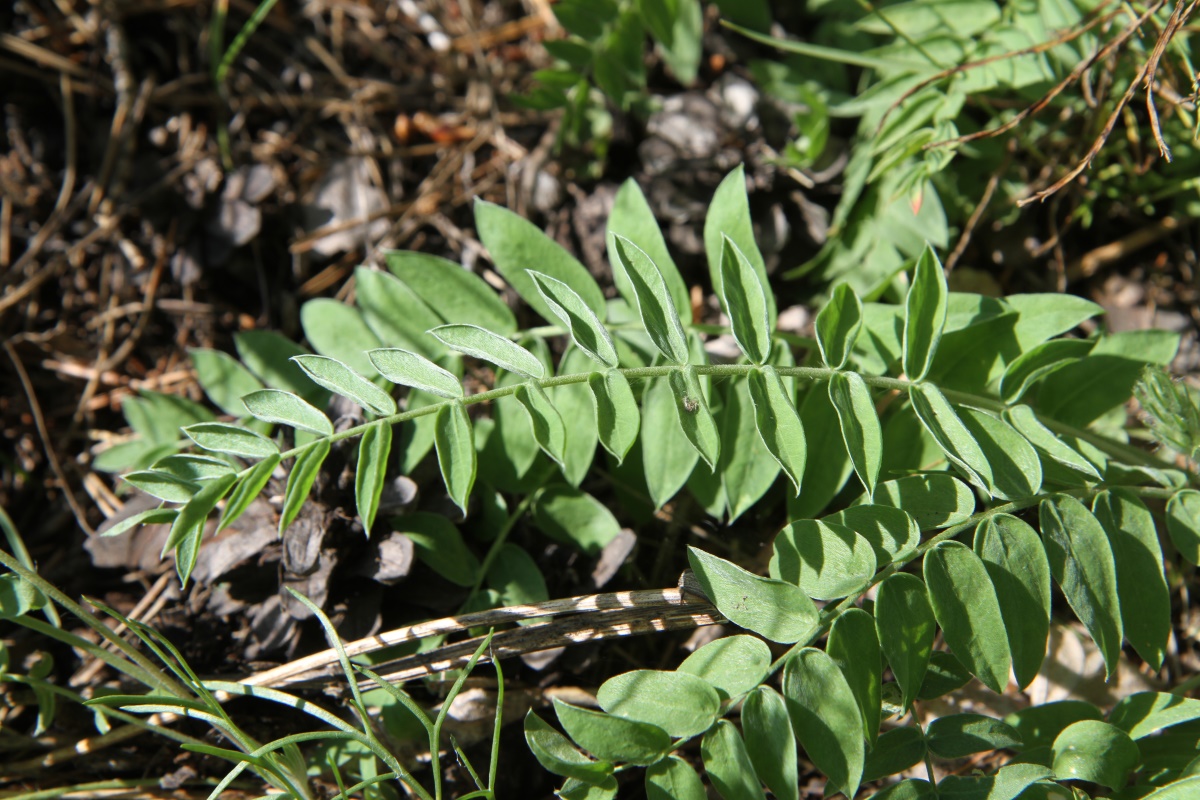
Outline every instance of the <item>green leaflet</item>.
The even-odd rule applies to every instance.
[[[965,686],[973,677],[964,665],[949,651],[935,650],[931,653],[929,664],[916,699],[924,700],[941,697]]]
[[[727,720],[722,719],[705,734],[701,743],[701,752],[705,770],[711,782],[724,800],[764,800],[764,795],[744,743],[735,726]]]
[[[642,669],[614,676],[601,685],[596,696],[600,707],[609,714],[658,726],[675,738],[696,736],[704,732],[716,721],[720,708],[720,699],[716,690],[701,678],[684,672],[674,672]]]
[[[226,504],[219,521],[217,528],[218,533],[235,522],[261,492],[266,485],[281,460],[279,454],[274,454],[265,458],[254,466],[238,484]]]
[[[813,648],[804,648],[789,659],[784,666],[782,682],[783,693],[796,737],[815,766],[828,777],[831,787],[845,793],[847,797],[854,797],[861,779],[864,761],[863,725],[853,693],[838,667],[826,653]]]
[[[1197,792],[1200,792],[1200,777],[1194,774],[1165,785],[1144,796],[1142,800],[1190,800],[1195,797]]]
[[[779,465],[771,456],[757,432],[756,410],[751,398],[748,380],[735,380],[725,385],[723,394],[726,405],[719,411],[721,454],[716,476],[723,489],[728,510],[728,521],[732,523],[759,500],[770,489],[779,473]]]
[[[1021,748],[1022,741],[1017,731],[1002,721],[981,714],[961,713],[942,717],[930,723],[925,732],[929,750],[942,758],[958,758],[982,751],[1010,748]]]
[[[322,405],[327,397],[327,393],[311,382],[298,365],[290,360],[293,356],[306,354],[304,349],[280,334],[270,331],[251,330],[234,334],[235,347],[242,363],[269,387],[293,392],[312,404]],[[234,416],[242,416],[240,411]]]
[[[524,383],[516,389],[515,396],[528,413],[534,438],[541,450],[562,467],[567,438],[566,430],[561,416],[540,385],[533,383]]]
[[[877,566],[873,548],[866,539],[847,527],[816,520],[798,520],[785,527],[776,537],[770,567],[772,577],[797,585],[810,597],[820,600],[831,600],[849,596],[864,588],[875,573]]]
[[[906,299],[903,345],[903,371],[910,381],[919,382],[925,377],[933,363],[934,357],[945,325],[947,310],[947,287],[942,266],[930,246],[927,245],[917,261],[912,283]]]
[[[366,323],[362,314],[355,308],[332,298],[317,298],[304,303],[299,313],[305,337],[317,353],[342,361],[359,372],[370,374],[372,367],[365,355],[367,351],[381,346],[382,342]]]
[[[721,255],[721,293],[725,309],[730,318],[732,334],[742,351],[753,364],[764,365],[771,348],[771,331],[768,320],[767,305],[763,284],[747,258],[729,236],[723,235]]]
[[[1168,501],[1166,521],[1168,533],[1173,544],[1183,557],[1191,564],[1200,564],[1200,492],[1191,489],[1178,492]]]
[[[516,545],[509,542],[501,545],[485,577],[487,586],[497,594],[500,605],[507,606],[530,604],[543,602],[550,599],[544,578],[532,556],[527,551]]]
[[[860,480],[866,489],[868,498],[873,495],[882,460],[882,432],[870,390],[860,375],[856,373],[836,373],[830,379],[828,389],[831,402],[837,412],[845,446]]]
[[[785,701],[775,690],[768,686],[759,686],[748,695],[742,707],[741,721],[749,758],[756,774],[767,786],[777,800],[799,800],[798,771],[795,736],[791,726]]]
[[[1039,507],[1040,525],[1052,574],[1061,588],[1071,608],[1088,629],[1104,658],[1107,677],[1113,674],[1121,650],[1122,630],[1113,554],[1106,535],[1098,520],[1079,501],[1066,495],[1042,501]]]
[[[1014,800],[1033,784],[1053,776],[1052,770],[1040,764],[1028,763],[1014,763],[1001,768],[994,775],[976,776],[949,775],[938,783],[938,796],[950,800]]]
[[[997,497],[1014,500],[1034,496],[1042,487],[1042,464],[1034,447],[1009,424],[985,412],[970,408],[962,408],[960,419],[981,449],[992,471],[991,493]]]
[[[265,458],[279,453],[278,447],[270,439],[247,429],[224,423],[198,423],[182,428],[183,433],[200,447],[206,450],[254,459]]]
[[[1052,747],[1054,776],[1061,780],[1080,780],[1093,782],[1112,789],[1123,787],[1131,773],[1142,759],[1138,747],[1125,731],[1108,723],[1092,720],[1084,720],[1073,724],[1067,728],[1056,738]]]
[[[333,434],[332,424],[323,413],[296,395],[285,391],[273,389],[265,389],[249,394],[242,398],[247,410],[257,419],[270,423],[287,425],[321,435],[328,436]]]
[[[541,295],[551,310],[567,329],[576,345],[590,357],[608,368],[617,368],[618,358],[612,338],[596,314],[570,286],[549,276],[527,269]]]
[[[262,383],[244,366],[238,360],[223,352],[205,348],[193,348],[188,351],[199,382],[210,400],[225,413],[235,417],[245,416],[245,409],[241,401],[242,396],[264,388]]]
[[[759,634],[772,641],[790,643],[798,641],[811,632],[817,625],[817,611],[809,598],[795,586],[786,582],[759,577],[725,560],[692,547],[688,547],[689,563],[709,599],[731,622]]]
[[[178,509],[168,508],[154,508],[139,512],[123,519],[101,532],[100,535],[107,537],[116,536],[144,524],[158,524],[172,522],[178,515]]]
[[[1038,381],[1070,363],[1088,354],[1093,349],[1094,340],[1064,339],[1055,339],[1041,344],[1023,353],[1008,365],[1003,374],[1000,384],[1000,393],[1005,402],[1011,405],[1018,402],[1027,390]]]
[[[1122,625],[1125,637],[1144,660],[1155,670],[1161,669],[1165,650],[1171,631],[1171,607],[1169,591],[1163,570],[1163,557],[1153,518],[1150,512],[1136,496],[1117,490],[1102,492],[1094,498],[1092,511],[1107,535],[1113,552]]]
[[[1200,700],[1163,692],[1139,692],[1125,697],[1118,701],[1109,715],[1109,723],[1124,731],[1133,739],[1140,740],[1163,729],[1200,718]]]
[[[310,446],[296,457],[288,477],[283,505],[280,513],[279,532],[281,536],[295,519],[308,496],[322,464],[330,451],[330,441],[323,439]]]
[[[707,796],[702,780],[692,767],[678,757],[671,756],[652,765],[647,769],[645,779],[646,800],[706,800]]]
[[[907,476],[878,484],[874,499],[875,503],[904,509],[916,522],[922,530],[958,524],[969,518],[975,511],[976,498],[971,489],[949,474],[932,474]]]
[[[434,437],[440,471],[447,490],[452,500],[466,515],[468,499],[476,477],[476,452],[472,435],[471,423],[465,408],[461,402],[451,402],[440,407],[436,414],[435,433]]]
[[[1011,294],[1004,301],[1018,312],[1019,318],[1014,330],[1021,352],[1029,351],[1042,342],[1073,329],[1088,319],[1104,313],[1104,308],[1096,303],[1070,294],[1055,293]]]
[[[542,379],[545,375],[545,368],[540,360],[529,351],[506,338],[474,325],[466,324],[453,324],[436,327],[429,332],[451,349],[492,363],[508,371],[533,379]]]
[[[759,685],[767,675],[771,662],[770,648],[759,638],[746,634],[738,634],[720,638],[702,646],[687,657],[679,667],[678,671],[696,675],[702,678],[717,689],[722,701],[739,697]]]
[[[192,498],[199,489],[199,483],[181,478],[169,473],[151,470],[132,472],[122,476],[122,480],[137,488],[156,499],[178,503],[185,503]]]
[[[406,283],[390,273],[361,266],[355,269],[355,300],[364,321],[386,347],[401,347],[419,352],[427,357],[435,357],[445,352],[441,344],[425,336],[426,331],[446,321],[434,312]],[[466,271],[454,265],[456,271],[466,273]]]
[[[594,463],[598,434],[595,399],[587,383],[574,383],[555,387],[553,394],[553,403],[564,423],[570,422],[563,457],[562,472],[572,486],[580,486]],[[587,355],[577,347],[569,347],[560,360],[558,374],[565,375],[590,372],[592,364]],[[633,412],[637,414],[636,405],[630,396]]]
[[[1100,709],[1090,703],[1078,700],[1065,700],[1034,705],[1008,715],[1004,721],[1016,729],[1024,744],[1025,751],[1043,748],[1048,751],[1056,737],[1072,723],[1086,719],[1102,720],[1103,715]]]
[[[474,585],[479,576],[480,562],[466,545],[458,528],[445,517],[439,514],[426,512],[415,512],[391,519],[393,531],[404,534],[412,541],[418,558],[444,578],[457,585],[469,588]]]
[[[164,554],[172,548],[176,550],[176,567],[182,585],[186,586],[191,572],[195,565],[207,517],[236,481],[236,475],[226,475],[205,483],[187,503],[180,509],[173,522],[163,550]]]
[[[618,784],[615,778],[610,776],[595,784],[579,781],[573,778],[568,778],[556,793],[562,800],[615,800],[618,790]]]
[[[1003,415],[1005,420],[1030,442],[1042,456],[1077,472],[1093,480],[1099,481],[1101,476],[1090,462],[1043,425],[1029,406],[1018,405],[1006,410]]]
[[[593,760],[574,747],[568,739],[535,714],[532,709],[525,715],[524,726],[525,739],[534,756],[543,767],[554,774],[592,783],[601,781],[613,773],[613,765],[607,762]]]
[[[387,469],[392,441],[392,427],[383,421],[374,423],[365,430],[359,444],[358,462],[356,467],[355,494],[358,513],[364,527],[364,533],[369,537],[379,504]]]
[[[917,764],[925,757],[927,750],[924,734],[919,727],[905,726],[888,731],[879,736],[877,741],[867,754],[864,765],[863,781],[872,781],[899,773]]]
[[[748,376],[747,383],[755,414],[755,421],[759,436],[767,451],[779,465],[794,487],[796,496],[800,495],[802,477],[805,472],[807,456],[807,440],[795,403],[773,366],[766,366],[760,370],[751,372]]]
[[[996,514],[981,522],[975,531],[974,550],[983,562],[994,587],[1008,641],[1017,682],[1023,688],[1029,685],[1040,669],[1045,656],[1050,622],[1051,597],[1050,568],[1041,539],[1029,525],[1016,517],[1005,514]]]
[[[609,261],[613,266],[613,276],[618,290],[633,308],[638,306],[637,294],[630,279],[624,270],[617,267],[619,257],[616,251],[615,240],[609,233],[624,237],[641,249],[658,268],[676,310],[684,315],[682,321],[686,324],[691,322],[690,303],[687,287],[669,253],[663,236],[653,212],[635,180],[630,177],[622,184],[615,197],[613,209],[607,221],[606,239]]]
[[[918,779],[906,779],[888,787],[881,791],[871,796],[870,800],[932,800],[938,797],[935,787],[927,781]]]
[[[820,458],[806,459],[801,484],[803,488],[799,495],[788,502],[788,516],[794,519],[812,517],[820,513],[839,492],[854,469],[845,448],[836,411],[830,402],[828,393],[816,385],[808,390],[799,406],[799,415],[806,437],[806,451],[822,454]]]
[[[554,706],[560,724],[575,743],[599,759],[612,762],[647,766],[656,762],[671,750],[671,739],[665,731],[655,726],[573,706],[555,699]]]
[[[666,0],[640,0],[639,5],[641,13],[653,35],[664,62],[679,82],[686,87],[695,82],[702,55],[702,41],[704,22],[703,6],[698,0],[686,0],[676,3],[670,3]]]
[[[909,396],[914,410],[924,426],[954,466],[960,470],[969,481],[984,492],[991,493],[993,480],[992,471],[983,451],[951,405],[937,388],[931,385],[912,385],[909,389]]]
[[[882,658],[873,616],[862,609],[850,608],[835,619],[829,633],[826,651],[841,670],[854,697],[862,717],[866,741],[873,747],[878,736],[882,709]]]
[[[472,323],[503,335],[514,333],[518,328],[514,315],[505,303],[483,279],[456,263],[446,259],[414,251],[387,251],[384,256],[388,269],[398,278],[446,323]]]
[[[721,270],[724,236],[730,238],[746,257],[758,277],[759,284],[763,287],[766,301],[768,329],[775,329],[776,311],[774,294],[767,289],[769,283],[763,258],[756,244],[749,208],[744,167],[740,164],[724,178],[714,194],[705,219],[704,240],[711,281],[714,287],[721,286]]]
[[[539,293],[533,280],[527,271],[529,266],[536,265],[539,271],[572,287],[591,310],[599,316],[604,314],[605,307],[603,293],[585,267],[564,249],[531,223],[507,209],[476,198],[474,207],[475,223],[481,241],[487,249],[498,271],[536,312],[549,321],[556,319],[553,311]]]
[[[918,577],[905,573],[896,573],[878,585],[875,609],[876,628],[881,648],[903,693],[902,707],[907,710],[916,697],[924,679],[936,630],[936,621],[928,599],[925,585]]]
[[[621,463],[636,440],[640,424],[640,413],[628,381],[622,372],[614,370],[604,373],[592,373],[588,379],[588,387],[592,394],[599,442]]]
[[[853,530],[869,542],[875,553],[877,566],[881,567],[894,560],[907,558],[913,554],[920,543],[920,529],[913,518],[901,509],[886,505],[863,504],[852,506],[821,519],[825,522],[844,526]]]
[[[372,350],[367,354],[372,363],[382,376],[391,382],[449,399],[460,399],[465,395],[459,378],[421,355],[401,349],[390,348]]]
[[[321,386],[333,392],[346,396],[367,410],[381,416],[396,414],[397,408],[396,403],[390,395],[343,363],[331,358],[315,355],[296,356],[294,359],[312,380]]]
[[[578,489],[556,485],[543,490],[536,499],[532,515],[534,525],[552,540],[574,545],[589,554],[595,554],[620,533],[620,525],[612,512],[594,497]]]
[[[946,643],[962,663],[987,686],[998,693],[1007,685],[1011,661],[1006,632],[995,590],[983,562],[970,548],[959,542],[945,540],[926,552],[924,559],[924,576],[935,617],[942,628]]]
[[[829,300],[816,316],[814,325],[819,349],[826,365],[833,369],[842,369],[846,363],[862,328],[863,320],[863,310],[861,301],[848,283],[840,283],[834,289]]]
[[[700,457],[699,452],[689,442],[676,422],[676,397],[667,380],[652,380],[642,394],[641,426],[645,431],[655,431],[654,446],[641,447],[646,483],[655,507],[660,508],[683,487]]]
[[[174,454],[158,460],[151,465],[151,470],[158,473],[165,473],[183,481],[199,483],[229,474],[236,474],[237,470],[228,461],[208,456],[189,454]]]
[[[414,471],[433,447],[435,442],[436,412],[418,417],[398,426],[394,432],[397,455],[399,474],[408,475]],[[441,399],[420,390],[413,390],[408,393],[404,411],[410,411],[420,408],[439,404]]]
[[[709,467],[714,472],[720,456],[720,436],[694,368],[686,366],[680,369],[671,371],[668,377],[670,387],[675,400],[676,415],[680,426],[685,436]]]
[[[609,251],[616,254],[614,268],[623,274],[633,288],[644,327],[655,347],[673,364],[682,365],[688,363],[688,351],[686,339],[679,315],[662,274],[650,257],[632,242],[619,235],[609,233]]]

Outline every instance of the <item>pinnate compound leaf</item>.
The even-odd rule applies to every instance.
[[[368,353],[369,358],[381,375],[391,382],[450,399],[460,399],[465,395],[459,378],[421,355],[400,349],[390,348],[373,350]]]
[[[670,372],[668,379],[675,401],[676,415],[680,426],[685,436],[712,471],[715,471],[720,455],[720,435],[694,368],[687,366]]]
[[[1050,568],[1041,539],[1031,527],[1019,518],[1005,514],[997,514],[981,522],[975,530],[974,551],[981,559],[994,587],[1009,645],[1014,671],[1018,684],[1023,688],[1030,684],[1040,669],[1045,656],[1050,624],[1051,596]]]
[[[535,355],[519,345],[504,337],[474,325],[466,324],[452,324],[436,327],[429,332],[453,350],[487,361],[508,371],[533,379],[542,379],[545,374],[545,367]]]
[[[956,775],[948,776],[938,783],[938,797],[947,800],[1014,800],[1033,784],[1052,776],[1052,770],[1040,764],[1026,763],[1008,764],[1000,769],[993,775],[967,777]]]
[[[763,257],[755,241],[746,188],[746,180],[743,166],[739,165],[724,178],[714,194],[706,216],[704,230],[704,241],[711,282],[714,287],[722,286],[721,271],[724,237],[731,239],[746,257],[758,277],[759,285],[763,287],[767,309],[768,330],[774,329],[776,316],[774,293],[770,291]]]
[[[472,323],[504,335],[517,332],[518,326],[512,311],[484,280],[456,263],[443,258],[415,251],[388,251],[383,255],[388,269],[398,278],[446,323]]]
[[[476,453],[470,420],[465,407],[461,402],[454,401],[441,406],[436,413],[434,438],[439,466],[443,481],[452,500],[466,515],[468,501],[476,476]]]
[[[931,752],[943,758],[957,758],[984,751],[1011,748],[1020,748],[1023,744],[1019,734],[1015,729],[1000,720],[980,714],[962,713],[942,717],[930,723],[926,732],[928,746]]]
[[[183,433],[200,447],[206,450],[248,458],[265,458],[279,453],[278,448],[272,440],[247,429],[224,423],[198,423],[182,428]]]
[[[874,497],[875,504],[899,507],[908,513],[922,530],[958,524],[969,518],[975,511],[976,497],[969,487],[949,474],[935,473],[931,474],[907,476],[878,484]]]
[[[987,686],[996,692],[1002,692],[1008,681],[1011,660],[1005,627],[995,589],[983,562],[970,548],[959,542],[945,540],[931,549],[924,556],[924,576],[935,617],[942,628],[947,644],[962,663]]]
[[[817,624],[817,611],[809,598],[793,584],[757,576],[725,560],[689,546],[688,553],[689,563],[710,601],[732,622],[775,642],[790,643],[798,641],[813,630]]]
[[[839,615],[834,621],[829,633],[826,651],[842,671],[854,696],[863,720],[865,737],[869,744],[874,746],[879,730],[882,705],[882,657],[873,617],[863,609],[851,608]]]
[[[877,741],[865,757],[863,781],[873,781],[899,773],[915,765],[925,758],[927,748],[924,735],[919,727],[905,726],[888,731],[879,736]]]
[[[688,364],[688,347],[677,309],[661,273],[649,256],[631,241],[619,235],[609,233],[609,251],[616,254],[615,268],[623,273],[633,288],[644,327],[652,342],[669,362],[678,365]]]
[[[658,268],[677,311],[684,314],[683,322],[691,322],[690,301],[686,285],[667,249],[665,240],[651,208],[635,180],[630,177],[622,184],[615,197],[613,209],[607,221],[606,239],[610,264],[614,265],[613,276],[618,290],[633,308],[638,305],[638,296],[630,279],[624,271],[616,266],[618,262],[614,239],[608,233],[622,236],[640,248]]]
[[[281,536],[296,518],[309,494],[321,467],[331,448],[330,443],[326,438],[316,442],[297,455],[288,476],[283,505],[280,513],[279,532]]]
[[[1039,506],[1040,525],[1052,574],[1072,609],[1094,639],[1105,661],[1107,677],[1114,673],[1120,653],[1123,633],[1113,553],[1103,527],[1081,502],[1071,497],[1061,495],[1044,501]]]
[[[1011,405],[1018,402],[1027,390],[1039,380],[1066,365],[1088,354],[1094,346],[1094,340],[1056,339],[1040,344],[1022,354],[1006,366],[1000,384],[1000,393],[1005,402]]]
[[[360,441],[355,483],[355,494],[358,513],[364,527],[364,532],[368,537],[378,509],[387,469],[392,443],[392,427],[385,422],[376,422],[366,429]]]
[[[588,379],[588,386],[592,394],[599,441],[621,464],[636,440],[640,423],[640,412],[628,381],[624,374],[617,369],[602,373],[592,373]]]
[[[1096,783],[1111,789],[1123,787],[1131,773],[1141,760],[1139,748],[1125,731],[1108,723],[1091,720],[1084,720],[1073,724],[1059,734],[1052,747],[1054,776],[1059,780],[1081,780]]]
[[[1200,491],[1188,490],[1177,492],[1168,502],[1166,520],[1168,533],[1173,544],[1183,557],[1190,563],[1194,565],[1200,564]]]
[[[602,781],[613,773],[613,765],[604,761],[597,761],[587,756],[574,747],[568,739],[530,710],[524,719],[524,733],[526,742],[534,756],[543,767],[554,774],[590,783]]]
[[[208,397],[225,413],[235,417],[245,416],[245,408],[241,401],[242,396],[264,388],[262,383],[244,366],[236,359],[224,352],[205,348],[194,348],[189,351],[198,380]]]
[[[286,425],[299,429],[310,431],[319,435],[328,436],[333,434],[332,424],[324,414],[298,396],[289,392],[273,389],[266,389],[246,395],[242,399],[247,409],[255,418],[269,423]]]
[[[480,562],[467,546],[459,530],[452,522],[442,515],[428,512],[416,512],[392,518],[393,531],[404,534],[412,541],[417,556],[435,572],[454,584],[465,587],[472,587],[479,576]]]
[[[745,745],[735,726],[727,720],[722,719],[705,734],[701,743],[701,753],[706,773],[713,785],[724,800],[764,800],[764,795]]]
[[[925,377],[933,363],[938,344],[946,321],[948,292],[943,267],[928,244],[917,261],[913,279],[906,300],[903,345],[903,370],[910,381],[919,382]]]
[[[920,543],[920,529],[913,518],[903,510],[892,506],[867,503],[850,507],[821,519],[827,523],[841,525],[853,530],[869,542],[875,553],[877,566],[883,566],[894,560],[906,558],[913,554]]]
[[[833,369],[842,369],[846,363],[862,328],[863,318],[862,303],[853,289],[848,283],[840,283],[834,289],[830,299],[817,315],[815,322],[815,331],[819,349],[826,365]]]
[[[749,757],[756,773],[778,800],[799,800],[798,777],[798,766],[795,737],[791,726],[785,701],[775,690],[768,686],[759,686],[748,695],[742,707],[741,721]]]
[[[560,724],[574,742],[597,758],[611,762],[648,766],[657,762],[670,751],[672,743],[667,732],[656,726],[574,706],[555,699],[554,706]]]
[[[856,472],[867,491],[868,498],[873,495],[882,461],[882,431],[870,390],[861,376],[856,373],[836,373],[830,379],[828,389],[831,402],[837,412],[844,442]]]
[[[1101,492],[1093,501],[1093,512],[1107,534],[1113,552],[1123,632],[1126,638],[1142,658],[1155,670],[1160,669],[1171,630],[1170,594],[1163,570],[1163,557],[1153,517],[1146,507],[1136,496],[1120,490]]]
[[[941,391],[932,385],[917,384],[909,387],[909,395],[913,408],[921,422],[953,465],[960,470],[969,481],[984,492],[991,493],[993,480],[991,468],[980,446]]]
[[[566,430],[561,416],[540,385],[533,383],[526,383],[516,387],[515,396],[528,413],[534,439],[545,453],[562,467],[567,437]]]
[[[600,317],[606,312],[603,293],[585,267],[564,249],[531,223],[505,208],[476,198],[474,209],[475,223],[481,241],[487,249],[498,271],[532,308],[549,322],[555,319],[554,312],[539,293],[533,279],[526,270],[531,265],[536,265],[539,271],[572,287],[590,309]]]
[[[1163,692],[1142,692],[1130,695],[1118,701],[1109,714],[1109,723],[1124,731],[1134,740],[1142,739],[1160,730],[1200,718],[1200,700]]]
[[[720,699],[716,689],[699,677],[685,673],[641,669],[614,676],[601,685],[596,696],[600,707],[609,714],[658,726],[674,737],[689,737],[701,734],[709,728],[717,718],[720,707]]]
[[[1042,482],[1042,463],[1034,447],[1009,424],[985,412],[970,408],[962,408],[960,419],[980,447],[992,472],[991,494],[1002,499],[1019,499],[1033,496],[1040,490]]]
[[[646,800],[708,800],[702,779],[688,763],[677,757],[671,756],[652,765],[647,769],[645,779]]]
[[[644,437],[641,452],[646,483],[655,507],[661,507],[684,486],[700,458],[699,452],[691,444],[676,421],[677,398],[667,380],[652,380],[643,393],[641,424],[642,430],[655,432],[652,444]]]
[[[1004,411],[1004,419],[1029,441],[1042,456],[1077,472],[1091,479],[1099,481],[1101,477],[1093,464],[1065,443],[1042,423],[1030,407],[1025,405],[1018,405]]]
[[[306,355],[293,358],[315,383],[331,391],[347,397],[366,409],[380,416],[388,416],[396,413],[397,409],[396,403],[389,394],[346,365],[334,359],[317,355]]]
[[[177,503],[185,503],[193,497],[200,487],[199,483],[181,478],[166,472],[150,470],[131,472],[121,477],[124,481],[157,499]]]
[[[258,462],[237,485],[226,504],[217,526],[218,533],[232,524],[247,510],[252,502],[263,490],[281,460],[279,454],[273,454]]]
[[[771,338],[764,287],[751,264],[731,238],[723,234],[721,261],[721,290],[725,309],[730,318],[732,334],[742,351],[753,364],[761,366],[766,360],[771,348]]]
[[[199,490],[179,511],[173,521],[163,552],[174,549],[176,553],[176,569],[182,585],[186,586],[197,559],[206,520],[208,516],[233,485],[236,479],[235,475],[227,475],[205,483]]]
[[[806,468],[807,446],[805,432],[794,402],[774,367],[766,366],[760,370],[752,371],[748,376],[749,393],[754,406],[757,429],[762,442],[793,485],[796,495],[800,494],[801,482]]]
[[[715,688],[723,701],[742,695],[758,686],[767,675],[771,662],[770,648],[759,638],[746,634],[738,634],[720,638],[702,646],[687,657],[679,667],[678,671],[695,675],[703,679]]]
[[[611,336],[596,314],[569,285],[534,270],[527,270],[546,303],[570,333],[575,344],[592,358],[607,367],[615,369],[618,365],[618,357]]]
[[[852,691],[834,660],[824,652],[814,648],[803,648],[785,663],[782,681],[783,693],[796,737],[815,766],[828,777],[832,789],[840,790],[852,799],[857,791],[862,775],[865,752],[862,720]]]
[[[532,516],[535,526],[553,540],[567,544],[571,544],[589,554],[595,554],[620,533],[620,524],[610,510],[593,496],[575,488],[556,485],[547,488],[538,495],[535,502]]]
[[[918,577],[905,573],[897,573],[887,578],[878,587],[875,608],[876,629],[882,651],[890,666],[903,695],[902,706],[906,711],[917,696],[924,680],[936,629],[936,620],[929,601],[925,585]]]
[[[873,547],[866,539],[847,527],[816,520],[798,520],[785,527],[776,537],[770,565],[771,576],[798,586],[810,597],[820,600],[831,600],[845,597],[862,589],[873,576],[877,567]]]

